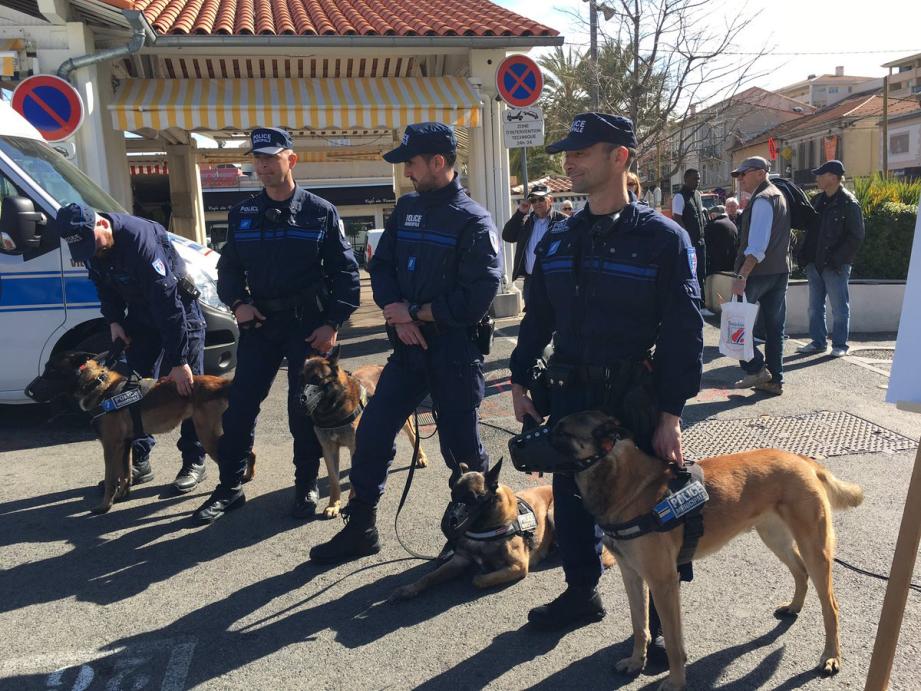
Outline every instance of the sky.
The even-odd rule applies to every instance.
[[[762,58],[757,69],[768,74],[753,85],[775,89],[803,80],[810,74],[834,74],[835,66],[844,66],[846,74],[879,78],[888,72],[881,64],[921,51],[921,34],[918,23],[918,9],[910,10],[917,0],[877,0],[869,4],[858,0],[840,0],[836,3],[795,0],[772,0],[768,3],[750,3],[748,11],[743,3],[713,0],[707,4],[713,28],[725,27],[728,12],[754,14],[759,6],[766,8],[752,26],[739,36],[736,51],[753,51],[766,44],[772,53]],[[558,30],[564,35],[567,44],[586,49],[589,41],[587,27],[588,5],[584,0],[492,0],[497,4]],[[580,12],[586,19],[582,24],[571,15]],[[613,4],[620,0],[599,0]]]

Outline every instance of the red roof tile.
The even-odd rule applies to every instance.
[[[286,35],[439,36],[558,36],[559,32],[498,6],[487,0],[406,0],[132,0],[128,4],[142,12],[158,34]],[[124,7],[126,0],[102,0],[108,4]]]
[[[553,175],[541,178],[529,182],[529,188],[539,184],[548,186],[550,193],[571,192],[572,188],[571,178],[560,175]],[[513,193],[521,194],[523,191],[523,184],[518,184],[511,188]]]

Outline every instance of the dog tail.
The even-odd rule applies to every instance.
[[[864,496],[862,488],[857,484],[843,481],[838,479],[826,468],[816,462],[815,471],[817,477],[824,487],[829,500],[833,508],[837,510],[856,507],[862,503]]]

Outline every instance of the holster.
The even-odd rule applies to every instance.
[[[201,294],[200,290],[197,287],[192,279],[188,275],[184,274],[178,277],[177,284],[180,292],[194,300],[199,298]]]
[[[488,356],[491,350],[495,329],[495,323],[493,318],[488,313],[471,329],[471,335],[479,350],[483,356]]]

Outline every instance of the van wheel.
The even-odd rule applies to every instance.
[[[111,342],[109,334],[104,331],[97,331],[86,337],[77,344],[74,350],[92,353],[97,355],[108,351],[111,346]]]

